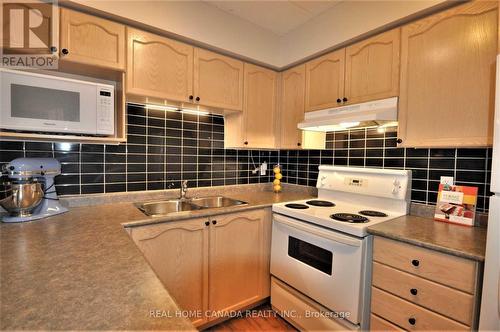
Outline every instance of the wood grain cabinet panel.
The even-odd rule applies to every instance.
[[[62,60],[102,67],[120,70],[125,70],[125,26],[108,20],[85,14],[64,8],[61,8],[60,15],[60,44],[61,51],[60,55]]]
[[[457,289],[468,293],[473,294],[475,290],[476,284],[477,263],[474,261],[450,255],[381,237],[375,237],[373,248],[373,260],[375,261],[410,273]]]
[[[297,124],[304,120],[305,104],[305,65],[301,65],[287,70],[281,73],[280,78],[281,91],[280,98],[280,114],[279,118],[280,126],[279,138],[280,142],[280,148],[285,149],[297,149],[302,143],[302,131],[297,128]]]
[[[270,295],[270,257],[271,213],[269,209],[260,209],[239,213],[235,213],[214,217],[216,224],[211,226],[210,232],[209,305],[210,310],[235,310],[265,298]]]
[[[400,29],[398,28],[375,36],[357,43],[346,48],[345,63],[345,96],[347,100],[346,104],[358,103],[391,97],[398,96],[399,90],[400,45]]]
[[[474,296],[427,280],[411,274],[400,271],[374,261],[372,282],[373,286],[387,291],[409,301],[444,315],[460,322],[471,327],[474,307]]]
[[[464,325],[426,309],[411,303],[377,288],[372,287],[372,305],[371,309],[374,314],[381,317],[406,330],[448,331],[463,330],[461,331],[470,330],[468,326]]]
[[[195,219],[131,228],[130,235],[170,294],[172,295],[183,310],[195,311],[200,310],[204,311],[208,310],[208,261],[209,229],[205,224],[206,218]],[[196,327],[206,322],[206,317],[193,317],[192,322]]]
[[[497,1],[473,1],[430,16],[402,27],[401,48],[401,79],[399,119],[399,134],[403,146],[411,147],[464,146],[484,146],[492,144],[493,117],[494,103],[495,65],[498,38]]]
[[[340,106],[341,104],[337,102],[337,99],[342,99],[344,95],[344,73],[345,49],[341,49],[330,53],[313,60],[306,63],[306,89],[305,100],[306,104],[305,111],[311,111]]]
[[[370,331],[404,331],[404,330],[386,320],[379,317],[373,314],[371,314],[370,319]]]
[[[232,110],[242,110],[243,104],[244,63],[241,61],[212,52],[197,48],[196,47],[194,55],[194,88],[196,96],[199,97],[199,103],[208,106]]]
[[[169,100],[189,102],[189,96],[193,95],[193,47],[170,39],[153,34],[130,28],[127,28],[128,51],[127,58],[127,93],[142,96],[160,98]]]
[[[243,115],[244,119],[243,123],[244,127],[245,146],[252,148],[275,148],[277,112],[276,108],[277,98],[277,72],[247,63],[245,65],[245,86]]]

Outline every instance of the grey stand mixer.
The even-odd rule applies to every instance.
[[[39,219],[66,212],[69,210],[62,206],[59,202],[54,184],[54,177],[61,173],[61,168],[60,164],[56,159],[50,158],[17,158],[2,167],[2,177],[0,183],[0,205],[10,214],[2,217],[2,222],[24,222]]]

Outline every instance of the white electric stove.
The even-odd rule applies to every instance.
[[[367,233],[367,227],[408,214],[410,199],[411,171],[401,170],[340,167],[321,165],[319,169],[317,185],[319,198],[277,204],[273,204],[273,224],[271,258],[271,273],[273,277],[271,296],[271,304],[279,311],[303,311],[312,305],[296,300],[303,296],[331,314],[319,319],[288,317],[288,320],[301,329],[357,330],[369,328],[369,320],[372,236]]]

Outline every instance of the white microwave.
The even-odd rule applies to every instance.
[[[115,123],[114,90],[114,85],[103,84],[49,75],[14,70],[0,69],[0,128],[9,130],[64,133],[71,134],[104,135],[113,135]]]

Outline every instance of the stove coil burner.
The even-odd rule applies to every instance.
[[[389,216],[385,213],[379,211],[369,210],[363,210],[358,212],[360,213],[360,214],[365,216],[376,217],[385,217]]]
[[[335,213],[330,216],[330,218],[343,222],[354,223],[365,223],[369,221],[369,219],[360,215],[348,213]]]
[[[306,209],[310,208],[308,206],[304,204],[290,203],[289,204],[285,204],[285,207],[293,209]]]
[[[308,200],[310,201],[306,201],[306,204],[314,206],[323,207],[333,207],[336,205],[332,202],[323,200]]]

